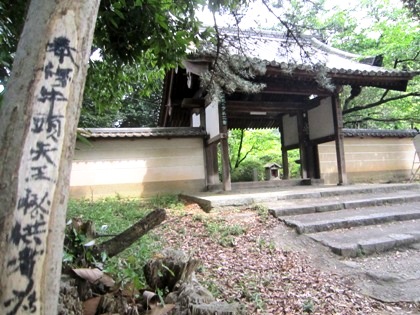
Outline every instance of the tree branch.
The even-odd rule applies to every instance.
[[[274,12],[266,0],[263,0],[262,2],[269,12],[275,16],[279,21],[281,25],[282,25],[286,28],[288,36],[290,35],[292,38],[296,43],[304,54],[307,59],[308,57],[310,62],[311,60],[310,55],[307,51],[304,46],[300,41],[295,34],[294,30],[289,26],[289,24],[282,19],[277,15]]]
[[[238,164],[238,165],[247,158],[248,154],[253,151],[253,150],[255,146],[255,144],[253,144],[251,148],[249,148],[251,149],[247,151],[243,157],[244,158],[241,158]]]
[[[238,148],[237,155],[234,167],[235,170],[239,165],[240,163],[240,157],[243,143],[244,133],[244,129],[241,129],[241,133],[240,142]]]
[[[390,90],[388,89],[386,90],[385,90],[380,99],[380,101],[383,101],[388,93],[389,93]]]
[[[350,121],[346,121],[345,124],[346,125],[350,125],[368,121],[385,122],[397,122],[404,121],[412,123],[420,123],[420,119],[416,119],[411,117],[403,118],[378,118],[368,117],[364,117],[362,118]]]
[[[106,252],[109,257],[115,256],[126,249],[141,237],[149,231],[161,223],[166,219],[166,213],[164,209],[156,209],[150,213],[145,217],[121,233],[114,237],[102,243],[95,247],[93,251],[95,255],[100,255],[101,252]]]
[[[420,96],[420,92],[413,92],[405,94],[404,94],[386,99],[381,98],[379,101],[362,106],[358,106],[344,110],[343,111],[343,115],[371,108],[384,104],[388,102],[406,98],[411,96],[418,97]]]
[[[400,60],[397,59],[394,64],[394,68],[396,68],[396,66],[400,63],[412,61],[417,61],[417,59],[420,55],[420,51],[418,51],[413,58],[404,59]]]

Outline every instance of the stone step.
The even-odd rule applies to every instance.
[[[415,183],[398,183],[396,184],[359,184],[344,186],[329,185],[313,186],[298,186],[286,187],[244,189],[229,191],[207,192],[203,192],[192,194],[179,194],[180,199],[199,204],[203,210],[208,211],[219,208],[235,206],[248,206],[256,204],[268,204],[275,208],[280,207],[274,204],[284,204],[304,201],[312,203],[316,200],[330,199],[345,196],[352,197],[350,196],[362,195],[366,196],[371,195],[377,196],[389,194],[390,195],[398,196],[402,193],[410,193],[420,195],[420,185]]]
[[[292,200],[296,199],[300,200],[305,199],[327,198],[360,195],[369,195],[394,194],[401,192],[408,192],[420,194],[420,185],[415,183],[406,183],[404,184],[364,184],[356,185],[334,186],[311,186],[302,191],[295,190],[284,195],[279,195],[277,200]]]
[[[280,217],[279,219],[289,226],[295,228],[298,233],[313,233],[360,226],[379,224],[395,221],[402,221],[420,219],[420,202],[413,202],[405,205],[397,205],[374,207],[355,209],[348,209],[336,211],[322,212]]]
[[[312,199],[303,199],[291,201],[289,200],[283,201],[269,202],[264,204],[268,209],[269,212],[276,217],[292,215],[306,214],[311,213],[320,212],[335,211],[345,209],[352,209],[366,207],[400,204],[412,202],[420,202],[420,192],[411,190],[401,190],[396,193],[368,194],[357,194],[341,195],[333,197],[328,197]]]
[[[346,257],[355,257],[388,251],[399,247],[411,245],[420,242],[420,220],[394,222],[371,226],[366,226],[350,228],[345,230],[338,230],[323,232],[312,234],[307,234],[307,236],[330,248],[333,253]]]

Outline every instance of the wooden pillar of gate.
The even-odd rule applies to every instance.
[[[206,158],[207,180],[207,185],[214,185],[219,184],[218,162],[217,151],[218,145],[217,141],[212,143],[206,145]]]
[[[332,97],[332,104],[334,124],[335,134],[335,142],[337,162],[338,180],[338,185],[345,185],[349,183],[347,178],[345,161],[344,146],[344,142],[342,130],[343,128],[343,123],[342,112],[339,100],[339,96],[338,92],[335,92]]]
[[[279,130],[280,134],[280,138],[282,157],[282,164],[283,174],[282,179],[289,179],[289,166],[288,155],[288,151],[285,147],[284,136],[283,125],[281,120]]]
[[[231,179],[230,168],[229,151],[228,142],[227,131],[227,127],[226,129],[226,133],[221,134],[223,135],[223,136],[221,140],[221,146],[222,168],[223,191],[231,191]]]
[[[300,156],[301,176],[303,180],[309,178],[310,174],[308,159],[309,152],[308,143],[308,134],[307,136],[308,129],[307,112],[299,112],[297,116],[298,129],[299,147]]]
[[[220,127],[221,141],[220,139],[221,147],[222,173],[223,187],[223,191],[231,191],[232,188],[231,185],[230,158],[229,157],[228,134],[227,120],[226,107],[226,103],[224,95],[219,102],[219,111]]]

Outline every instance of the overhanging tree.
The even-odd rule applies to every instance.
[[[319,30],[319,35],[332,42],[334,46],[365,56],[380,56],[384,66],[401,70],[418,70],[420,66],[420,39],[418,35],[420,28],[419,24],[409,16],[407,10],[388,1],[373,1],[361,2],[355,7],[331,15],[326,14],[318,21],[316,26]],[[412,128],[419,124],[420,108],[420,78],[416,77],[408,85],[407,92],[403,93],[373,88],[364,88],[356,93],[355,92],[358,87],[345,88],[342,99],[343,105],[344,125],[348,127],[380,128],[391,129]]]
[[[5,44],[4,39],[18,35],[28,1],[0,1],[0,9],[11,16],[0,16],[1,37],[1,84],[7,83],[4,99],[0,111],[0,215],[0,309],[6,314],[56,314],[57,304],[70,168],[73,155],[77,126],[96,18],[98,9],[100,13],[97,26],[100,36],[96,43],[101,46],[103,55],[114,59],[117,67],[132,62],[148,53],[156,66],[168,67],[178,61],[185,54],[187,45],[197,40],[199,22],[194,18],[194,8],[200,2],[184,1],[173,2],[116,0],[106,1],[92,0],[69,1],[65,0],[39,0],[31,2],[16,54],[13,53],[13,40]],[[13,68],[9,79],[10,59],[14,59]],[[232,1],[229,6],[238,2]]]

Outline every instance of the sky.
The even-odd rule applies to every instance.
[[[251,3],[247,11],[247,14],[242,18],[241,25],[245,27],[245,28],[256,27],[259,25],[262,27],[270,28],[277,24],[277,19],[267,9],[259,0],[255,2]],[[214,24],[212,15],[209,10],[205,9],[197,12],[199,19],[203,22],[205,26],[213,26]],[[235,21],[230,15],[224,15],[216,14],[216,20],[218,25],[223,26],[228,26],[230,22],[231,24]]]
[[[257,1],[251,2],[246,15],[242,18],[241,27],[244,28],[255,28],[259,27],[264,28],[272,28],[278,24],[278,20],[263,4],[261,0],[255,0]],[[324,16],[328,16],[328,13],[332,14],[340,10],[351,10],[360,4],[360,0],[325,0],[325,6],[326,12]],[[210,12],[207,9],[196,12],[201,21],[207,26],[214,26],[213,18]],[[227,15],[222,16],[218,14],[216,16],[218,26],[228,26],[234,22],[233,18]],[[360,19],[361,24],[369,23],[369,12],[354,11]],[[394,7],[402,7],[402,4],[400,0],[386,0]],[[284,1],[283,4],[287,9],[288,1]],[[280,10],[278,14],[281,16]]]

